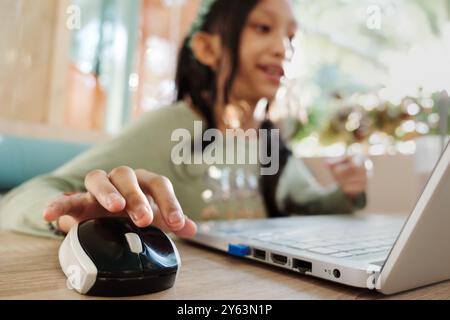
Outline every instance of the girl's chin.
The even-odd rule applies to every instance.
[[[258,91],[260,94],[261,98],[266,98],[270,100],[274,99],[280,87],[279,85],[266,85],[258,90]]]
[[[261,84],[261,83],[257,86],[247,87],[245,91],[251,93],[251,95],[246,95],[245,101],[246,100],[256,102],[262,99],[266,99],[271,100],[275,99],[275,98],[280,87],[280,86],[275,85],[271,84]]]

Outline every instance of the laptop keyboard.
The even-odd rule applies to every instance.
[[[377,253],[387,255],[395,242],[398,232],[397,228],[390,230],[383,229],[378,231],[373,229],[367,230],[359,230],[356,232],[345,232],[345,236],[342,232],[332,233],[334,232],[323,232],[327,234],[320,238],[315,238],[304,233],[286,233],[281,235],[274,232],[268,232],[245,235],[241,235],[242,237],[257,241],[301,250],[305,250],[313,253],[340,258],[344,258],[356,256],[360,256]]]
[[[222,222],[218,221],[202,223],[199,230],[202,233],[219,235],[225,237],[245,239],[258,242],[262,245],[269,244],[306,251],[317,254],[339,258],[360,257],[371,254],[383,255],[387,256],[393,245],[405,221],[405,217],[387,217],[374,215],[358,217],[342,215],[337,216],[294,217],[278,219],[246,220],[226,221]]]

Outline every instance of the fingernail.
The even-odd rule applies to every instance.
[[[106,200],[108,208],[109,207],[113,207],[115,202],[120,202],[122,201],[121,196],[120,198],[117,194],[111,193],[113,194],[109,194]]]
[[[138,221],[150,213],[149,208],[145,207],[147,206],[142,206],[137,209],[130,212],[130,216],[131,215],[133,220],[136,221]]]
[[[171,213],[170,212],[168,219],[170,224],[174,224],[179,222],[181,221],[183,217],[181,213],[179,211],[175,211]]]
[[[134,211],[129,212],[130,215],[133,220],[134,221],[136,222],[140,220],[143,216],[141,213]]]
[[[44,212],[51,213],[59,212],[61,208],[62,207],[58,204],[52,204],[46,208]]]

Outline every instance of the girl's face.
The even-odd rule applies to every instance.
[[[261,0],[255,8],[250,14],[242,33],[239,55],[239,69],[232,87],[231,94],[232,98],[238,100],[245,100],[252,105],[255,105],[260,99],[264,98],[273,99],[280,85],[281,80],[284,75],[283,64],[289,57],[292,53],[292,40],[297,30],[297,25],[292,12],[293,10],[289,0]]]

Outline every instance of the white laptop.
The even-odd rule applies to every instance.
[[[199,233],[190,241],[246,258],[277,266],[306,275],[313,276],[356,287],[375,289],[387,295],[443,281],[450,278],[450,148],[448,144],[409,217],[394,215],[362,215],[297,216],[273,219],[199,222]]]

